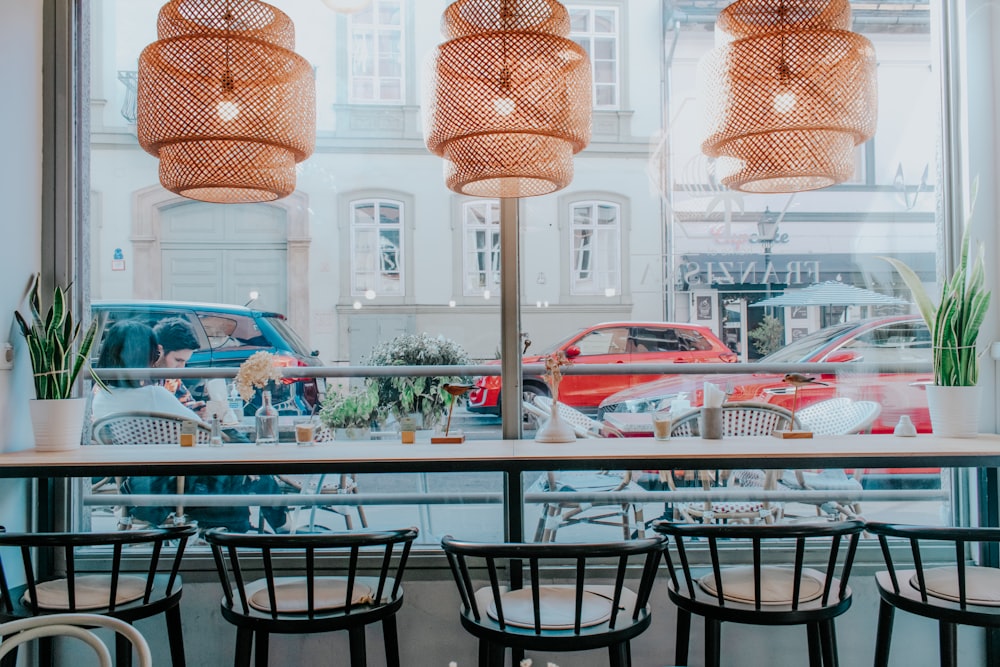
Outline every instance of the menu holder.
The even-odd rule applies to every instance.
[[[448,434],[432,436],[431,439],[431,444],[457,444],[466,442],[464,434],[460,432],[455,434]]]
[[[772,436],[781,439],[809,439],[813,438],[813,432],[809,431],[794,430],[790,431],[782,430],[772,430]]]

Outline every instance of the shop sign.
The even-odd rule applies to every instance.
[[[820,281],[821,264],[819,260],[789,260],[776,265],[773,260],[727,260],[693,261],[682,262],[678,268],[681,281],[691,286],[703,286],[710,287],[741,284],[750,285],[782,284],[787,285],[809,285]]]

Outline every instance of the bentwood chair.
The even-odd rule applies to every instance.
[[[651,622],[649,598],[662,546],[662,539],[658,537],[611,543],[571,544],[491,544],[464,542],[447,536],[441,541],[461,598],[460,618],[463,628],[479,640],[479,665],[486,667],[503,667],[506,649],[511,648],[515,665],[527,651],[554,652],[608,649],[611,667],[626,667],[631,664],[630,641],[647,629]],[[552,579],[561,575],[569,579],[569,584],[552,583]],[[634,589],[625,585],[627,576],[638,578]],[[473,581],[474,574],[487,577],[485,586]],[[523,586],[519,585],[520,578],[527,579]]]
[[[691,615],[705,618],[705,663],[707,667],[719,667],[721,660],[721,627],[724,622],[769,626],[806,625],[810,667],[835,667],[838,663],[834,619],[849,609],[852,595],[848,581],[860,535],[865,526],[860,520],[834,523],[763,525],[682,524],[660,521],[653,528],[671,539],[673,544],[663,550],[669,578],[667,595],[677,607],[675,665],[687,665]],[[702,553],[707,541],[708,573],[700,575],[689,553],[692,548]],[[736,551],[751,560],[748,565],[726,566],[729,557]]]
[[[188,538],[196,532],[193,526],[138,531],[89,533],[0,533],[0,547],[19,548],[25,584],[14,585],[11,580],[16,569],[0,556],[0,615],[3,621],[79,612],[96,613],[130,623],[161,614],[165,616],[172,666],[182,667],[186,665],[179,604],[182,594],[182,581],[178,573]],[[110,557],[105,572],[86,573],[79,570],[76,555],[77,549],[92,549]],[[132,664],[132,644],[124,634],[116,637],[116,666],[126,667]],[[48,562],[62,563],[66,571],[50,576],[35,571],[34,565],[41,551],[48,551]],[[43,638],[39,644],[39,664],[52,665],[51,639]],[[10,652],[0,664],[11,667],[15,664],[16,652]]]
[[[365,629],[370,624],[381,623],[387,667],[400,667],[395,615],[403,604],[402,578],[412,543],[419,533],[415,527],[400,530],[311,534],[235,534],[214,530],[203,534],[212,550],[223,592],[221,611],[223,617],[237,628],[235,667],[249,667],[252,654],[256,667],[268,665],[269,638],[271,634],[308,634],[348,630],[351,667],[362,667],[367,664]],[[365,576],[360,573],[362,555],[370,554],[377,569],[375,576]],[[295,576],[282,575],[281,570],[294,569],[302,573]],[[264,576],[257,578],[250,572],[261,569]]]
[[[61,636],[79,639],[93,650],[100,667],[112,667],[112,660],[109,650],[97,635],[93,632],[93,628],[107,628],[124,637],[135,649],[138,667],[152,667],[152,659],[149,646],[142,634],[129,624],[117,619],[97,614],[75,613],[61,613],[44,616],[21,619],[0,623],[0,660],[24,643],[34,640]]]
[[[797,416],[803,428],[818,435],[848,435],[868,431],[881,412],[881,404],[871,401],[855,401],[846,397],[838,397],[829,400],[817,402],[798,410]],[[817,510],[835,519],[845,518],[850,519],[859,518],[861,507],[860,502],[842,502],[835,497],[838,492],[861,492],[860,469],[850,476],[842,469],[798,470],[787,470],[782,474],[781,484],[792,489],[830,492],[829,498],[816,504]]]
[[[686,521],[759,523],[771,523],[782,509],[765,500],[713,501],[707,500],[702,502],[678,503],[673,506],[674,518]],[[770,435],[774,430],[787,429],[792,422],[791,412],[781,407],[759,402],[735,402],[722,405],[723,438],[730,437]],[[671,490],[676,490],[678,472],[684,481],[698,483],[707,491],[715,487],[739,487],[770,490],[776,489],[780,471],[772,470],[703,470],[699,471],[661,471],[661,478]],[[678,417],[671,428],[671,437],[696,437],[700,435],[699,420],[701,409],[695,409]]]
[[[640,503],[626,502],[612,504],[565,501],[543,502],[534,537],[535,542],[553,542],[560,528],[586,524],[621,528],[623,540],[634,536],[643,537],[645,525],[643,507]],[[635,481],[634,471],[548,471],[532,485],[531,491],[554,492],[644,492],[643,488]],[[578,438],[621,437],[620,432],[586,416],[573,408],[559,404],[560,417],[570,424]],[[524,409],[544,420],[551,416],[552,400],[548,397],[536,395],[532,401],[524,400]]]
[[[881,600],[876,638],[875,667],[885,667],[888,663],[894,614],[897,608],[938,622],[940,663],[943,667],[957,667],[957,626],[964,625],[1000,629],[1000,569],[970,563],[974,555],[969,549],[976,546],[989,545],[994,549],[1000,547],[1000,528],[986,528],[936,527],[868,522],[866,529],[878,537],[887,569],[876,573],[875,578]]]

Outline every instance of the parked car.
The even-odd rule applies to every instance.
[[[535,355],[523,357],[523,364],[538,363],[546,355],[561,350],[576,364],[603,364],[731,362],[736,360],[736,355],[706,327],[681,323],[643,322],[606,322],[582,329]],[[624,374],[620,375],[565,375],[560,385],[559,400],[568,405],[593,413],[605,397],[633,385],[647,382],[658,376]],[[501,381],[499,376],[486,376],[475,379],[475,388],[469,393],[468,410],[475,413],[500,414]],[[523,392],[549,396],[548,387],[539,375],[526,375],[523,380]]]
[[[252,354],[262,350],[274,354],[276,365],[290,367],[323,366],[316,350],[309,350],[281,313],[256,310],[238,305],[184,302],[131,300],[98,300],[91,303],[92,314],[99,324],[92,354],[93,363],[98,358],[105,332],[115,322],[127,319],[137,319],[151,326],[168,317],[180,317],[191,324],[200,343],[199,349],[194,352],[186,366],[191,368],[237,367]],[[301,378],[288,383],[277,383],[272,397],[281,414],[310,414],[321,399],[322,384],[313,378]],[[185,380],[195,400],[206,400],[204,380]],[[252,414],[259,405],[259,393],[246,408],[246,414]]]
[[[873,433],[891,433],[902,415],[909,415],[918,432],[929,433],[931,428],[924,387],[932,381],[932,373],[873,373],[851,370],[852,362],[931,364],[931,338],[925,323],[917,314],[868,319],[835,325],[810,334],[753,363],[788,363],[790,372],[797,364],[817,362],[844,363],[843,371],[814,375],[823,384],[813,383],[798,388],[797,408],[838,396],[878,402],[883,409],[871,428]],[[610,412],[652,412],[669,404],[683,393],[696,408],[702,404],[704,382],[711,382],[727,390],[729,401],[761,401],[792,409],[794,387],[782,381],[783,373],[766,372],[712,375],[675,375],[629,388],[608,397],[599,406],[598,419]],[[936,483],[936,470],[918,469],[869,470],[876,476],[887,473],[917,473]]]

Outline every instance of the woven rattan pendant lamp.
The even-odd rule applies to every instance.
[[[446,7],[442,28],[446,39],[434,54],[425,112],[427,148],[445,159],[446,184],[452,191],[473,196],[511,198],[548,194],[569,185],[573,175],[572,157],[589,143],[592,99],[590,65],[585,51],[569,38],[569,16],[564,6],[553,0],[459,0]]]
[[[854,148],[874,135],[877,109],[875,52],[869,39],[850,31],[851,14],[848,0],[737,0],[721,11],[715,27],[724,42],[702,60],[699,77],[707,107],[709,133],[701,148],[706,155],[716,158],[717,177],[730,188],[751,193],[797,192],[822,188],[847,180],[854,172]]]
[[[272,201],[288,195],[295,189],[295,165],[312,154],[315,142],[315,82],[310,64],[294,52],[294,27],[289,17],[274,7],[258,0],[172,0],[160,9],[157,27],[159,39],[145,48],[139,58],[137,94],[137,133],[140,146],[160,159],[159,174],[163,187],[185,197],[208,202],[233,203]]]

